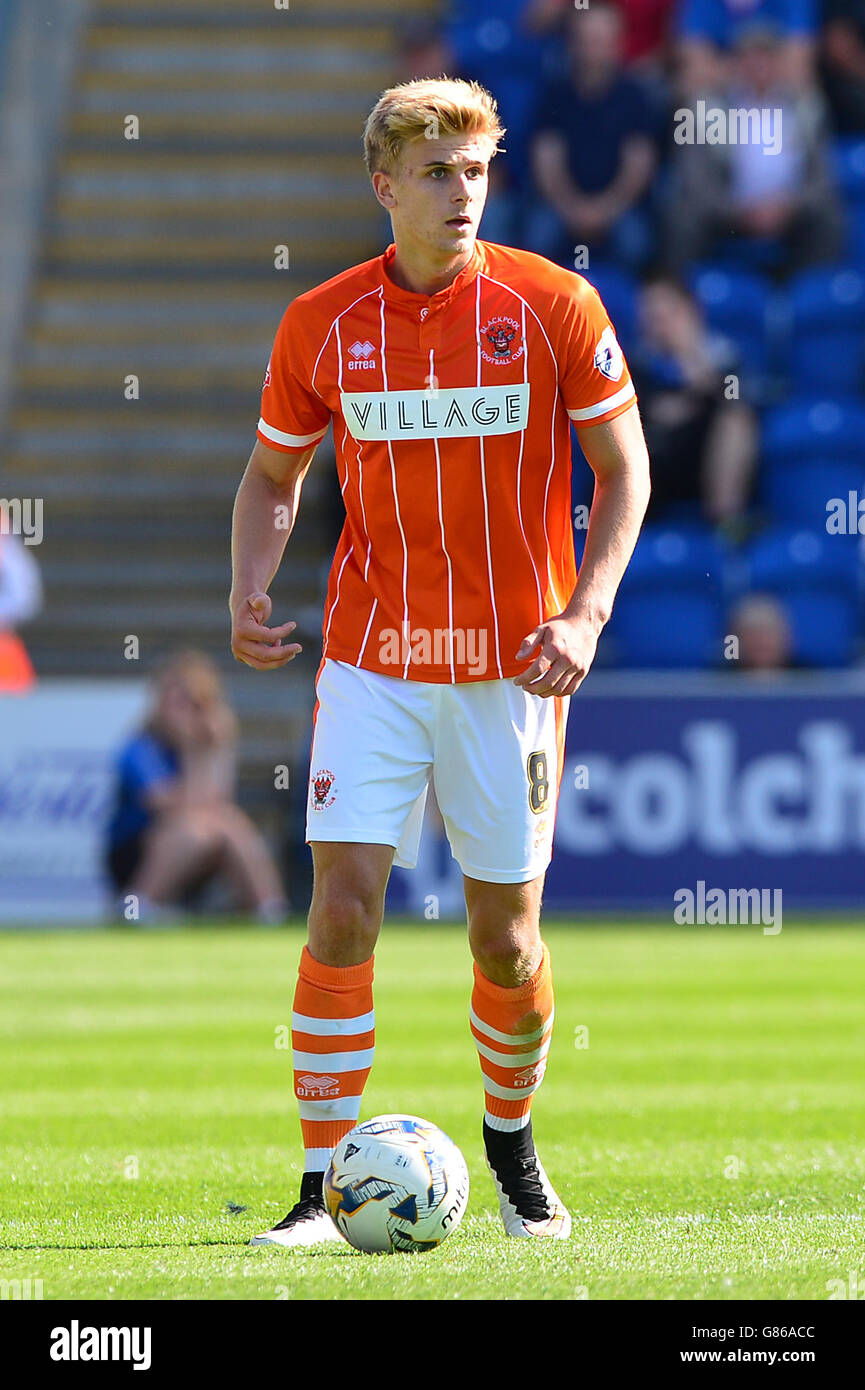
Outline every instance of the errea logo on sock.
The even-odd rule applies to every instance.
[[[514,1083],[515,1087],[526,1087],[532,1085],[541,1079],[544,1073],[545,1068],[541,1065],[537,1065],[528,1067],[514,1073]]]
[[[50,1358],[56,1361],[121,1361],[132,1362],[134,1370],[148,1370],[151,1366],[151,1328],[110,1327],[80,1326],[78,1319],[73,1319],[69,1327],[55,1327],[51,1333]]]
[[[306,1075],[298,1079],[296,1090],[297,1096],[309,1096],[324,1097],[339,1096],[339,1079],[326,1075]]]

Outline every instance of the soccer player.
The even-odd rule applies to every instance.
[[[394,242],[378,256],[299,296],[284,313],[266,372],[257,441],[237,495],[233,523],[232,648],[236,658],[260,671],[280,670],[299,653],[292,620],[272,627],[269,595],[316,447],[332,423],[346,519],[330,573],[316,686],[307,821],[315,884],[293,1011],[294,1076],[306,1157],[299,1200],[281,1223],[252,1242],[292,1247],[341,1238],[324,1210],[321,1180],[334,1146],[356,1124],[374,1049],[373,958],[391,863],[414,867],[427,788],[431,778],[452,849],[463,873],[474,974],[470,1019],[485,1091],[484,1142],[507,1234],[519,1237],[568,1237],[571,1219],[535,1154],[530,1105],[544,1075],[553,1021],[551,962],[539,928],[542,888],[551,850],[569,701],[588,671],[648,503],[648,460],[629,372],[599,297],[584,279],[533,254],[477,240],[491,162],[503,134],[494,100],[479,84],[441,79],[412,81],[384,92],[365,124],[365,156],[377,199],[391,216]],[[571,420],[596,480],[582,567],[577,580],[570,514]]]

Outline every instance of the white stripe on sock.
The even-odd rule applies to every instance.
[[[374,1048],[360,1049],[353,1052],[325,1053],[293,1052],[293,1065],[295,1069],[309,1072],[314,1075],[323,1075],[363,1070],[371,1067],[374,1056]]]
[[[505,1132],[514,1132],[524,1128],[529,1122],[531,1117],[529,1112],[523,1116],[512,1118],[504,1118],[492,1115],[487,1111],[485,1115],[485,1120],[488,1126],[492,1129]]]
[[[298,1100],[299,1115],[302,1120],[321,1121],[345,1120],[347,1119],[356,1120],[359,1114],[361,1099],[360,1095],[314,1100]]]
[[[292,1028],[308,1034],[320,1036],[354,1035],[372,1031],[375,1025],[375,1014],[373,1009],[367,1013],[349,1018],[320,1018],[304,1015],[296,1012],[292,1012]]]
[[[506,1054],[485,1046],[475,1038],[475,1045],[480,1055],[502,1068],[515,1070],[535,1065],[547,1056],[550,1044],[548,1040],[539,1047],[533,1051],[519,1054]]]
[[[505,1033],[495,1029],[479,1018],[473,1007],[470,1007],[470,1018],[475,1027],[491,1040],[513,1046],[539,1040],[553,1024],[554,1018],[554,1010],[551,1011],[549,1016],[540,1028],[524,1034],[513,1034]]]
[[[329,1164],[333,1151],[329,1148],[314,1148],[305,1150],[305,1172],[318,1171],[326,1170]]]

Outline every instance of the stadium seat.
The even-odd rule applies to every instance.
[[[795,277],[790,286],[790,307],[791,311],[788,366],[793,392],[859,393],[865,383],[865,276],[854,267],[834,267],[806,271]]]
[[[865,264],[865,200],[849,204],[845,211],[847,222],[847,254],[851,262],[858,264]]]
[[[819,461],[861,463],[865,472],[865,405],[853,400],[810,397],[766,411],[763,422],[761,448],[764,465],[768,468],[788,468],[791,464]]]
[[[732,340],[738,349],[744,370],[760,381],[765,377],[769,366],[769,314],[772,290],[769,282],[764,276],[748,270],[711,264],[704,264],[694,268],[690,274],[689,282],[705,314],[709,326]]]
[[[825,526],[827,518],[827,503],[833,498],[841,498],[846,502],[850,491],[865,497],[865,465],[844,460],[815,459],[784,466],[776,465],[763,470],[761,481],[761,498],[776,521],[808,528],[820,529]]]
[[[833,144],[833,155],[835,174],[843,199],[848,206],[860,202],[865,202],[865,139],[857,135],[837,138]]]
[[[720,658],[724,603],[726,552],[708,528],[697,525],[677,528],[647,527],[642,534],[621,587],[607,631],[617,666],[648,669],[704,668],[717,664]]]
[[[860,586],[859,546],[855,537],[828,535],[825,531],[778,527],[757,538],[748,548],[744,557],[743,581],[747,591],[773,594],[782,601],[790,619],[793,632],[794,660],[806,666],[837,667],[849,665],[856,657],[859,632]]]
[[[843,400],[811,400],[775,408],[764,416],[760,478],[760,499],[777,521],[820,529],[825,527],[828,501],[834,497],[846,497],[851,489],[861,491],[865,482],[865,404]]]
[[[591,268],[580,272],[597,290],[608,312],[626,356],[632,349],[637,335],[638,291],[636,281],[629,272],[610,263],[595,262]]]

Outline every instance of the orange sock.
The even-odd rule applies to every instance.
[[[305,1171],[325,1170],[336,1143],[358,1123],[362,1094],[374,1057],[373,958],[352,967],[332,967],[316,961],[304,945],[300,965],[292,1018],[292,1035],[295,1093],[298,1100],[305,1153]]]
[[[542,961],[533,977],[523,985],[513,988],[499,986],[487,979],[475,962],[471,1014],[471,1030],[475,1039],[484,1080],[487,1126],[500,1131],[518,1131],[529,1122],[532,1098],[543,1080],[554,1017],[554,997],[548,947],[544,943]],[[526,1031],[520,1026],[532,1013],[540,1018]]]

